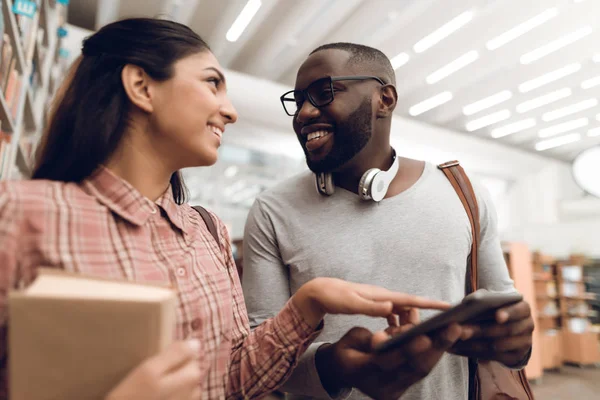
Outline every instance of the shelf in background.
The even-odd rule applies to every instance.
[[[584,293],[583,295],[579,296],[561,296],[562,298],[566,300],[579,301],[586,301],[595,300],[597,296],[593,293]]]
[[[32,173],[31,168],[27,160],[27,157],[20,143],[17,146],[17,151],[16,164],[17,166],[21,171],[29,176],[31,176]]]
[[[2,129],[5,133],[1,147],[0,159],[2,163],[0,167],[0,180],[9,179],[18,179],[31,176],[34,151],[41,135],[48,104],[54,92],[51,88],[51,76],[54,72],[57,82],[53,82],[53,88],[64,75],[66,67],[62,57],[54,58],[54,54],[59,55],[60,43],[62,39],[58,37],[58,28],[66,23],[66,6],[50,0],[37,0],[38,7],[34,15],[14,15],[13,10],[14,0],[1,0],[1,4],[7,44],[12,47],[11,70],[18,82],[14,94],[10,92],[9,101],[0,93],[0,118],[2,122]]]
[[[13,3],[12,0],[1,0],[5,22],[5,29],[6,29],[12,45],[14,54],[16,55],[16,68],[23,76],[28,70],[23,50],[23,46],[21,42],[21,37],[19,28],[15,16],[12,11],[12,7]]]
[[[0,118],[2,122],[2,130],[6,132],[14,132],[15,126],[9,107],[2,93],[0,93]]]
[[[25,106],[24,111],[24,126],[26,131],[37,131],[37,122],[35,117],[34,108],[34,96],[31,87],[29,87],[26,92]]]

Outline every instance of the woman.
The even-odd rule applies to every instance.
[[[299,356],[317,335],[325,313],[359,313],[387,318],[405,307],[445,308],[445,304],[372,287],[322,277],[304,285],[279,314],[250,333],[242,293],[224,224],[211,213],[220,235],[217,243],[198,213],[185,203],[185,191],[179,170],[185,167],[214,165],[226,125],[235,122],[238,116],[226,95],[226,81],[221,67],[207,46],[191,29],[173,22],[149,19],[131,19],[109,24],[84,41],[82,55],[73,66],[60,91],[40,148],[38,163],[31,181],[0,183],[0,292],[1,322],[6,329],[6,292],[11,288],[21,287],[33,281],[37,266],[50,266],[88,275],[150,283],[171,283],[178,291],[176,338],[181,340],[137,368],[107,396],[111,399],[171,399],[256,397],[275,389],[289,374]]]

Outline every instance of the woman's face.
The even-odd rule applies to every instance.
[[[174,64],[174,76],[166,81],[154,83],[152,93],[153,112],[150,117],[153,132],[158,135],[157,144],[164,149],[157,149],[165,154],[177,169],[187,167],[212,165],[217,161],[218,151],[226,125],[237,121],[237,113],[226,94],[226,84],[222,69],[214,55],[209,50],[182,58]]]

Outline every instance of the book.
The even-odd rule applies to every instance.
[[[39,275],[27,289],[10,293],[8,305],[9,311],[9,397],[14,400],[87,399],[101,399],[130,372],[144,360],[160,352],[172,342],[175,329],[177,298],[175,292],[170,288],[123,281],[114,281],[88,277],[52,269],[39,269]]]

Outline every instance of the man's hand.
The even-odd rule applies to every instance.
[[[472,329],[472,339],[457,342],[450,351],[458,355],[486,360],[492,360],[500,362],[509,367],[521,366],[530,351],[532,344],[532,333],[534,329],[534,325],[529,304],[523,301],[514,305],[498,310],[495,315],[495,319],[490,323],[485,323],[479,326],[471,325],[465,329]]]
[[[388,333],[380,332],[373,334],[365,328],[353,328],[344,337],[334,344],[321,346],[318,351],[316,357],[316,365],[323,385],[330,394],[334,394],[345,388],[356,388],[370,397],[377,399],[398,399],[409,387],[429,374],[445,352],[454,345],[464,332],[459,325],[453,325],[432,337],[422,336],[417,337],[401,348],[379,355],[373,353],[374,346],[389,339]],[[410,329],[414,321],[414,313],[410,313],[400,320],[400,324],[404,318],[412,323],[399,327],[390,327],[386,332],[395,333]]]

